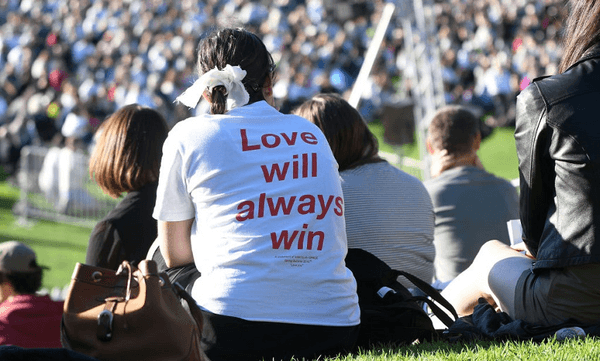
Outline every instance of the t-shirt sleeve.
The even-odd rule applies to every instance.
[[[195,217],[195,209],[190,195],[187,189],[185,176],[186,172],[183,168],[183,161],[181,152],[175,141],[172,137],[168,137],[164,144],[158,183],[156,203],[153,213],[153,217],[160,221],[181,221],[190,219]]]

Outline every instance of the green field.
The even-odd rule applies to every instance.
[[[28,224],[22,224],[13,215],[11,209],[20,196],[18,189],[9,185],[5,180],[4,176],[0,175],[0,242],[11,240],[19,240],[29,245],[37,252],[40,263],[51,267],[44,276],[43,287],[49,288],[65,286],[69,281],[76,262],[84,262],[87,244],[91,228],[57,223],[46,221],[33,221]],[[508,179],[513,179],[518,177],[516,153],[513,136],[513,130],[509,128],[497,128],[494,133],[485,139],[479,152],[482,162],[489,171],[501,177]],[[402,146],[404,157],[419,158],[419,150],[415,144]],[[383,129],[380,124],[370,124],[371,128],[379,139],[383,139]],[[395,152],[394,148],[387,144],[381,142],[381,150],[388,152]]]
[[[438,342],[395,348],[382,347],[364,351],[357,354],[335,358],[334,361],[395,361],[399,360],[440,361],[444,360],[457,361],[467,361],[526,360],[537,361],[560,360],[600,360],[600,342],[593,338],[568,340],[560,344],[552,339],[540,344],[529,342],[492,342],[482,341],[471,344],[451,344],[444,342]],[[52,267],[45,275],[43,284],[44,288],[63,287],[68,283],[76,262],[84,262],[90,228],[39,221],[23,225],[12,214],[11,208],[19,198],[19,190],[7,183],[4,176],[0,171],[0,242],[11,240],[19,240],[30,245],[37,252],[40,263]],[[486,138],[479,153],[483,163],[490,172],[507,179],[515,179],[518,175],[516,153],[511,129],[497,129],[492,135]],[[418,157],[418,148],[414,145],[403,146],[403,155],[411,157]],[[390,153],[395,149],[383,143],[381,149]],[[373,124],[374,131],[381,136],[382,129]]]
[[[497,128],[488,136],[483,140],[478,154],[483,164],[487,171],[500,177],[510,180],[518,178],[518,162],[514,137],[514,128]],[[393,147],[381,141],[383,138],[384,130],[382,125],[377,123],[369,123],[370,128],[380,141],[380,150],[391,153],[397,152]],[[402,146],[402,154],[407,157],[415,159],[419,159],[419,147],[416,143]]]
[[[87,243],[91,229],[86,227],[81,227],[45,221],[29,222],[25,225],[12,215],[12,206],[19,198],[19,190],[3,180],[0,184],[0,242],[11,240],[17,240],[27,244],[36,251],[39,263],[51,268],[44,273],[42,288],[64,287],[68,283],[76,262],[84,262]]]
[[[376,348],[358,354],[333,359],[337,361],[458,361],[494,361],[515,360],[538,361],[587,361],[600,359],[600,341],[591,337],[581,339],[570,339],[560,343],[553,338],[541,343],[509,341],[504,342],[496,341],[482,341],[466,344],[460,343],[450,344],[446,342],[437,342],[394,348]]]

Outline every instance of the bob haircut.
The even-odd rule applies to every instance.
[[[340,96],[333,93],[331,94],[319,94],[301,104],[294,112],[296,114],[307,119],[320,128],[328,141],[339,167],[339,171],[351,169],[363,164],[384,161],[378,155],[378,145],[376,137],[372,134],[359,112]]]
[[[98,130],[99,134],[95,148],[92,153],[90,160],[90,176],[100,187],[107,194],[114,198],[118,198],[124,192],[129,192],[138,190],[148,183],[157,182],[162,152],[162,146],[168,134],[168,126],[163,116],[155,110],[135,104],[131,104],[121,108],[104,121]]]

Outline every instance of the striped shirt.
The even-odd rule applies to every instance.
[[[435,256],[435,248],[433,244],[434,232],[434,213],[431,199],[423,184],[419,179],[400,170],[387,162],[379,162],[364,165],[341,172],[344,201],[348,247],[364,249],[380,258],[392,268],[408,272],[430,283],[433,277],[433,263]],[[405,281],[402,276],[398,280],[408,288],[414,287],[409,281]]]

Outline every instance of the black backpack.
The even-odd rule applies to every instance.
[[[440,293],[427,283],[415,276],[405,272],[391,269],[385,262],[365,250],[350,248],[346,257],[346,266],[352,271],[357,282],[357,290],[361,315],[361,325],[356,347],[367,348],[377,344],[396,345],[411,344],[416,341],[423,342],[437,339],[437,333],[428,314],[423,307],[424,302],[428,304],[432,312],[448,327],[454,322],[432,299],[444,307],[457,319],[458,317],[453,307]],[[396,280],[401,275],[405,277],[428,296],[413,296],[407,288]]]

